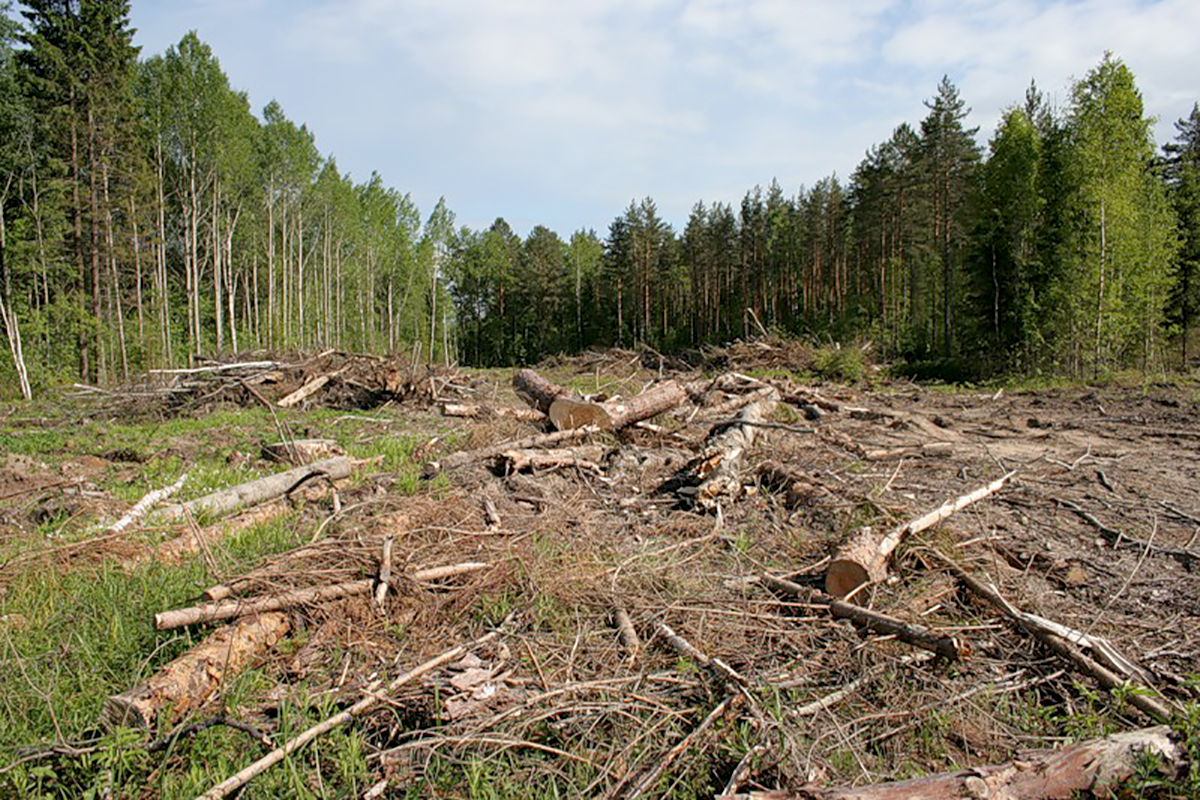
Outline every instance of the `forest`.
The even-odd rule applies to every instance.
[[[584,226],[567,236],[537,225],[522,239],[501,217],[483,231],[460,226],[444,200],[426,212],[375,173],[359,183],[316,147],[314,133],[272,101],[257,115],[194,31],[159,55],[139,52],[125,0],[35,0],[0,6],[0,319],[8,347],[0,362],[0,387],[26,396],[61,383],[116,384],[145,369],[186,365],[196,357],[327,349],[387,353],[418,348],[428,360],[483,366],[511,365],[597,346],[646,346],[674,354],[767,331],[825,341],[869,341],[884,358],[944,377],[1053,374],[1086,379],[1124,369],[1172,369],[1189,364],[1188,342],[1200,302],[1200,106],[1175,124],[1178,136],[1159,148],[1131,69],[1110,53],[1070,87],[1060,108],[1034,85],[1005,112],[985,147],[967,124],[968,104],[948,77],[936,87],[918,122],[902,124],[869,150],[848,179],[830,175],[792,192],[776,181],[749,189],[739,203],[696,201],[681,232],[662,217],[651,197],[633,201],[600,232]]]

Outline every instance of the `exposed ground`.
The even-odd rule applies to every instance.
[[[517,408],[509,371],[428,370],[403,362],[328,354],[305,362],[218,373],[160,376],[116,392],[91,391],[51,408],[9,407],[0,418],[0,700],[7,723],[0,736],[0,794],[192,797],[411,667],[498,628],[495,639],[403,686],[366,713],[249,782],[245,797],[378,795],[424,797],[706,796],[758,790],[870,784],[1013,759],[1022,752],[1152,724],[1121,689],[1112,694],[961,586],[946,561],[990,580],[1013,605],[1112,643],[1178,714],[1176,724],[1196,751],[1200,669],[1200,391],[1195,384],[955,391],[869,377],[855,385],[821,382],[805,348],[761,341],[714,352],[696,369],[633,353],[608,351],[540,366],[542,373],[582,393],[630,396],[665,376],[689,383],[694,399],[645,427],[589,436],[585,464],[509,474],[491,457],[419,481],[421,465],[455,451],[515,440],[545,428],[508,418],[456,419],[440,414],[445,400]],[[105,697],[131,688],[199,641],[214,625],[155,632],[152,613],[195,603],[202,588],[221,583],[247,598],[374,577],[388,536],[394,537],[394,573],[476,561],[490,568],[439,581],[397,580],[381,610],[366,595],[291,608],[288,636],[189,715],[149,731],[103,732],[98,722]],[[287,437],[326,437],[366,463],[339,489],[279,503],[244,520],[195,520],[204,529],[230,533],[166,564],[153,555],[156,544],[189,533],[189,524],[148,519],[115,535],[104,530],[139,498],[189,472],[185,499],[283,469],[260,458],[260,445]],[[826,607],[776,593],[760,580],[766,572],[818,589],[831,552],[861,526],[890,529],[1013,471],[1004,489],[900,544],[887,581],[859,594],[858,603],[954,638],[962,657],[952,663],[832,617]],[[764,382],[783,388],[786,397],[746,458],[746,493],[705,512],[687,502],[688,464],[712,428],[736,414],[704,411]],[[1147,771],[1142,796],[1188,796],[1200,786],[1200,765],[1157,785]],[[771,458],[804,478],[791,492],[756,486],[756,466]],[[274,404],[315,376],[337,375],[294,410]],[[704,655],[686,655],[669,641],[664,624]],[[641,646],[619,636],[620,616],[627,614]],[[219,717],[242,726],[185,727]]]

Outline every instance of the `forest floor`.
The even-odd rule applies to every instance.
[[[512,389],[512,370],[420,369],[405,361],[334,355],[222,371],[150,375],[136,387],[79,390],[53,401],[0,410],[0,796],[191,797],[205,792],[312,726],[358,704],[362,709],[250,780],[242,797],[712,797],[721,795],[799,797],[1011,761],[1025,754],[1155,724],[1134,695],[1154,695],[1169,709],[1183,771],[1165,778],[1145,763],[1132,789],[1146,797],[1198,796],[1200,778],[1200,383],[1183,379],[1157,384],[966,390],[891,380],[872,371],[855,385],[819,380],[808,351],[764,341],[730,346],[695,368],[621,350],[539,364],[538,372],[582,395],[631,396],[670,377],[689,388],[688,400],[645,424],[556,445],[555,462],[526,468],[494,447],[546,431],[545,424],[497,415],[495,409],[526,407]],[[154,614],[199,603],[202,591],[218,585],[244,600],[373,579],[370,592],[293,604],[282,610],[279,633],[244,663],[202,667],[225,676],[190,708],[168,702],[151,729],[104,725],[106,698],[131,691],[222,628],[219,621],[156,631]],[[889,560],[888,576],[852,599],[954,644],[953,660],[837,616],[821,590],[831,555],[863,526],[888,531],[1007,475],[1003,487],[927,530],[904,537]],[[348,480],[315,480],[285,498],[229,516],[146,517],[116,532],[108,527],[146,494],[187,476],[175,503],[287,469],[262,457],[264,443],[320,437],[356,461]],[[735,422],[737,397],[774,385],[784,396],[745,454],[738,491],[706,510],[687,489],[706,439]],[[1131,662],[1135,678],[1113,690],[964,586],[961,571],[993,584],[1012,606],[1106,641]],[[373,599],[387,541],[394,576],[382,604]],[[328,380],[294,408],[279,408],[279,399],[325,375]],[[787,486],[756,477],[767,459],[789,468]],[[479,419],[446,416],[445,403],[483,406]],[[457,575],[417,580],[414,571],[467,564]],[[440,470],[429,465],[468,450],[480,456]],[[763,577],[788,578],[808,593],[797,598]],[[398,675],[446,654],[426,671],[396,682]]]

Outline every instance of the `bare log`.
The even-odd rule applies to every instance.
[[[794,792],[767,791],[724,796],[722,800],[960,800],[964,798],[988,798],[992,800],[1062,800],[1075,796],[1105,797],[1118,795],[1123,785],[1142,771],[1147,763],[1153,763],[1158,776],[1169,782],[1177,780],[1186,766],[1186,752],[1173,741],[1171,729],[1165,725],[1109,735],[1066,746],[1060,750],[1027,753],[1005,764],[984,766],[904,781],[856,787],[806,787]]]
[[[773,391],[778,396],[777,390],[770,386],[763,387],[742,395],[736,396],[726,401],[707,407],[702,408],[701,412],[706,419],[717,419],[753,403],[760,402],[772,396]]]
[[[496,630],[480,637],[469,644],[454,647],[402,674],[389,683],[383,691],[370,691],[352,706],[308,729],[257,761],[203,794],[198,800],[219,800],[239,789],[255,777],[325,733],[351,721],[385,700],[386,695],[396,691],[400,687],[441,666],[462,657],[471,649],[489,641],[499,634]]]
[[[765,573],[762,577],[763,583],[774,589],[791,595],[809,604],[827,607],[833,617],[846,620],[878,633],[893,636],[909,644],[927,650],[951,661],[959,659],[959,647],[952,637],[943,636],[924,626],[906,622],[884,614],[866,609],[823,593]]]
[[[612,428],[618,430],[638,422],[649,419],[684,403],[688,398],[687,390],[674,380],[667,380],[653,386],[635,397],[624,400],[606,401],[603,406],[611,417]]]
[[[222,515],[243,507],[285,495],[312,478],[324,477],[334,481],[349,477],[353,468],[353,460],[343,456],[324,460],[228,488],[182,504],[168,506],[159,511],[157,516],[169,520],[184,518],[188,515]]]
[[[299,388],[278,401],[277,406],[284,408],[291,408],[298,405],[325,386],[332,379],[332,374],[324,374],[309,381]]]
[[[320,586],[286,592],[273,596],[250,599],[237,599],[229,598],[196,606],[157,613],[154,619],[156,629],[163,630],[189,625],[281,610],[297,606],[317,603],[351,596],[371,594],[375,583],[371,578],[338,584]],[[416,581],[431,581],[478,571],[488,568],[489,563],[467,562],[460,564],[416,571],[408,575],[409,579]]]
[[[529,369],[520,369],[513,375],[513,389],[519,396],[533,407],[545,413],[549,412],[550,407],[554,400],[560,397],[568,397],[572,394],[564,387],[552,383],[533,370]]]
[[[101,714],[102,724],[109,729],[120,726],[152,728],[157,720],[173,724],[187,712],[204,704],[218,688],[251,664],[285,635],[289,626],[287,615],[280,613],[267,613],[252,617],[248,617],[214,632],[199,645],[168,664],[146,682],[130,690],[107,698]],[[170,718],[159,719],[166,712]]]
[[[708,509],[714,509],[722,498],[737,498],[742,492],[742,469],[746,454],[758,437],[759,429],[756,424],[765,422],[774,409],[778,401],[778,391],[772,388],[763,398],[744,407],[734,422],[723,428],[715,428],[708,438],[699,456],[693,460],[690,466],[692,471],[700,480],[700,485],[693,487],[684,487],[679,493],[692,497],[699,506]]]
[[[636,661],[642,648],[642,644],[627,610],[622,607],[617,607],[613,613],[613,620],[618,632],[620,640],[627,652],[627,660],[631,662]]]
[[[1014,473],[1010,473],[972,492],[947,502],[935,510],[893,529],[885,535],[879,535],[869,527],[861,529],[851,536],[835,556],[826,573],[826,590],[830,595],[843,598],[849,596],[865,584],[878,582],[886,577],[888,558],[905,537],[935,526],[964,508],[999,491]]]

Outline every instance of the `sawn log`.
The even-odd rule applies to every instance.
[[[245,506],[253,505],[287,494],[308,480],[320,477],[336,480],[348,478],[353,470],[353,462],[350,458],[342,456],[324,460],[228,488],[182,504],[168,505],[157,512],[156,518],[171,520],[191,516],[206,515],[217,516],[229,513]]]

